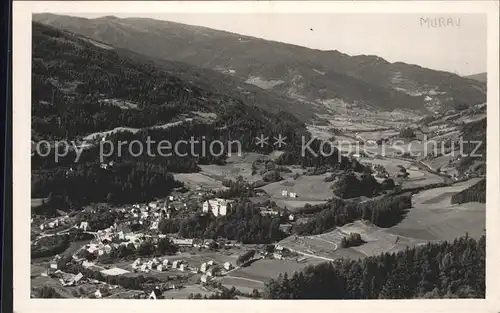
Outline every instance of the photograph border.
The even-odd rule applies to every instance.
[[[252,1],[163,1],[13,1],[13,57],[12,81],[13,85],[13,139],[12,156],[13,186],[13,298],[14,310],[19,313],[32,312],[40,313],[67,312],[137,312],[192,311],[209,312],[234,311],[243,312],[285,311],[289,312],[302,311],[328,312],[332,311],[409,312],[500,312],[500,264],[496,238],[500,238],[500,219],[498,210],[500,185],[499,180],[499,76],[499,9],[497,1],[371,1],[365,2],[327,1],[280,1],[276,2]],[[54,300],[30,298],[30,209],[29,189],[31,178],[30,168],[31,100],[31,28],[32,14],[45,12],[67,14],[76,13],[91,13],[114,14],[130,12],[139,13],[161,12],[170,13],[308,13],[329,14],[352,13],[386,13],[439,14],[482,13],[488,16],[487,43],[488,58],[487,103],[487,164],[486,243],[487,247],[486,274],[486,299],[400,300],[336,300],[332,307],[331,300],[299,300],[255,301],[250,305],[243,300],[234,301],[228,300],[208,301],[177,300],[169,302],[127,300],[123,299],[99,301],[88,299],[60,299]]]

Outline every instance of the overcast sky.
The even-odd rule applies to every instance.
[[[421,18],[429,18],[440,17],[426,14],[289,14],[213,14],[201,13],[149,14],[135,13],[133,14],[112,14],[118,17],[145,17],[207,27],[272,40],[323,50],[335,50],[352,55],[368,54],[377,55],[391,62],[400,61],[464,75],[486,72],[487,30],[486,16],[478,14],[444,15],[453,19],[455,26],[433,28],[421,24]],[[85,17],[97,17],[111,14],[70,14]]]

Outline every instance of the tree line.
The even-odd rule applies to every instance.
[[[462,191],[455,194],[451,197],[451,204],[457,204],[471,202],[475,202],[486,203],[486,179],[482,179],[482,180],[475,184]]]
[[[250,244],[265,243],[271,243],[283,239],[286,235],[279,227],[281,221],[279,217],[262,216],[258,207],[250,202],[244,201],[239,201],[232,204],[230,212],[225,216],[215,217],[210,214],[199,214],[186,219],[165,219],[159,222],[159,230],[163,233],[167,234],[175,233],[185,238],[196,238],[215,239],[222,237],[231,240],[236,240],[242,243]]]
[[[108,169],[102,169],[99,162],[80,164],[73,166],[71,172],[64,168],[58,168],[47,170],[34,171],[32,178],[32,197],[44,197],[51,194],[45,205],[37,210],[68,209],[83,206],[90,203],[103,202],[118,204],[144,202],[156,197],[161,197],[169,194],[172,189],[182,186],[179,182],[175,181],[172,174],[167,171],[165,165],[137,161],[118,164]]]
[[[336,198],[331,199],[326,203],[308,208],[309,212],[318,212],[306,222],[294,225],[293,231],[300,235],[310,235],[319,234],[333,230],[337,226],[341,226],[357,220],[366,220],[378,226],[385,227],[391,226],[402,220],[406,212],[411,206],[411,194],[404,194],[396,196],[389,195],[376,199],[360,203],[357,203]]]

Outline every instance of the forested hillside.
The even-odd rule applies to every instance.
[[[469,154],[474,154],[474,158],[485,160],[486,156],[486,151],[487,141],[486,137],[487,131],[487,119],[486,118],[468,123],[463,126],[462,133],[464,144],[464,149],[463,153],[468,155]]]
[[[125,129],[107,135],[105,139],[117,148],[119,142],[138,141],[158,152],[159,142],[167,138],[172,143],[192,137],[209,142],[217,140],[223,142],[239,140],[242,150],[269,153],[274,149],[272,145],[262,147],[255,144],[255,138],[262,134],[271,138],[280,135],[288,138],[284,154],[280,162],[307,166],[360,167],[344,157],[339,159],[337,152],[327,157],[315,157],[311,154],[301,155],[302,136],[307,142],[311,137],[302,122],[286,109],[295,104],[254,86],[247,90],[237,80],[225,79],[218,81],[217,75],[225,76],[209,70],[198,70],[190,66],[178,63],[152,60],[128,51],[116,50],[83,37],[33,22],[32,104],[32,140],[71,140],[73,145],[66,153],[55,159],[55,148],[51,147],[48,155],[36,153],[32,157],[32,197],[46,197],[49,191],[60,208],[76,206],[91,202],[107,201],[113,203],[128,203],[163,196],[179,185],[170,174],[176,172],[197,172],[199,164],[223,164],[231,147],[215,149],[214,154],[201,154],[202,145],[196,145],[192,154],[188,146],[180,146],[178,154],[164,155],[134,155],[126,148],[103,158],[99,147],[94,140],[84,139],[87,135],[120,127]],[[209,120],[192,118],[203,114],[213,116]],[[318,151],[320,143],[317,139],[310,146]],[[103,170],[102,165],[112,162],[114,166]],[[63,151],[69,147],[58,147]]]
[[[475,202],[486,203],[486,179],[484,179],[470,187],[452,196],[451,200],[452,204],[457,204],[471,202]]]
[[[334,263],[325,263],[309,267],[290,276],[282,275],[266,284],[266,298],[273,299],[401,299],[424,298],[430,299],[447,298],[485,298],[485,236],[478,240],[465,237],[457,239],[452,243],[429,244],[394,254],[386,253],[379,256],[369,257],[362,260],[345,260]]]

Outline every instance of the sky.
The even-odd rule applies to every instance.
[[[487,26],[486,15],[479,14],[435,15],[411,13],[385,14],[357,14],[347,13],[337,14],[327,13],[323,14],[271,13],[267,14],[243,13],[232,14],[198,13],[144,14],[140,13],[112,14],[118,17],[144,17],[212,28],[270,40],[284,42],[321,50],[336,50],[351,55],[377,55],[391,62],[402,62],[419,65],[428,68],[447,71],[462,75],[467,75],[486,72],[487,64]],[[430,22],[426,23],[421,20],[439,18],[440,16],[453,21],[449,26],[429,27]],[[69,14],[92,18],[111,14]]]

